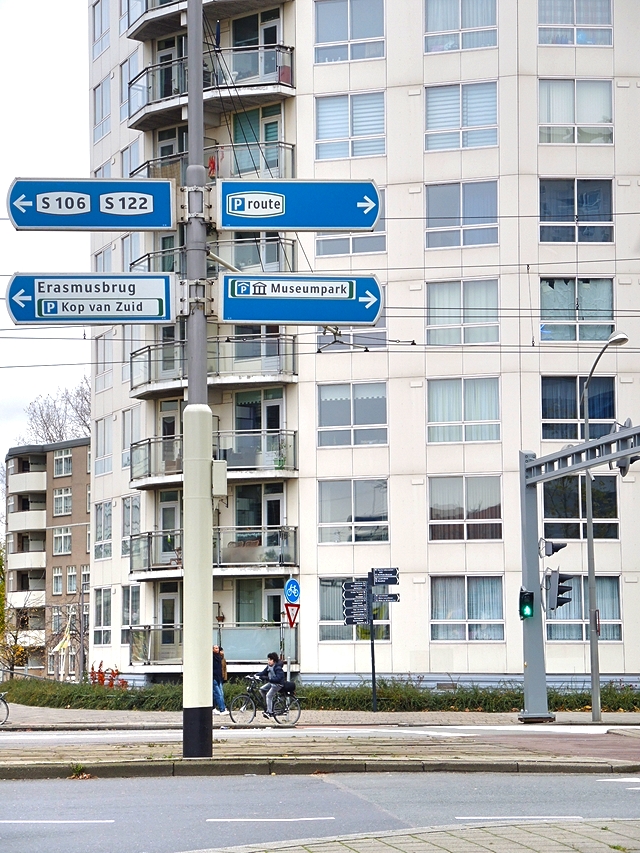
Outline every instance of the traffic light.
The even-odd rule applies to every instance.
[[[548,557],[553,555],[553,554],[566,547],[567,543],[553,543],[545,540],[544,556]]]
[[[555,610],[571,601],[571,596],[566,594],[572,592],[572,586],[566,582],[571,580],[573,576],[560,573],[559,569],[552,569],[551,571],[547,602],[547,610]]]
[[[616,461],[616,465],[618,468],[622,477],[624,477],[628,474],[630,465],[640,460],[640,456],[637,455],[625,457]],[[626,439],[618,442],[618,450],[627,449],[627,448],[632,449],[630,446],[632,440]],[[624,428],[632,428],[632,423],[631,419],[627,419],[624,424]]]
[[[534,593],[521,587],[519,595],[519,615],[522,620],[532,617],[534,612]]]

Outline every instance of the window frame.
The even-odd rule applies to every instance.
[[[614,126],[613,109],[614,105],[613,84],[612,79],[596,78],[538,78],[538,144],[545,145],[574,145],[587,146],[600,145],[607,146],[614,144]],[[596,122],[578,122],[578,90],[581,84],[588,84],[591,83],[609,83],[611,117],[610,121]],[[542,84],[573,83],[573,122],[543,122],[541,117],[543,99],[542,94]],[[610,136],[609,140],[591,141],[579,140],[580,130],[585,131],[592,128],[602,129],[603,133],[606,128],[610,129]],[[542,139],[544,129],[553,132],[554,127],[560,130],[571,128],[572,136],[570,140]]]
[[[315,129],[315,160],[319,162],[349,159],[360,159],[368,157],[386,157],[386,98],[385,89],[359,92],[349,92],[315,96],[315,109],[314,113]],[[354,119],[354,104],[365,103],[363,99],[378,95],[381,100],[382,131],[366,133],[357,133],[354,126],[359,119]],[[319,136],[320,130],[321,104],[326,104],[330,101],[336,102],[343,98],[346,104],[346,121],[348,129],[347,133],[331,136]],[[364,142],[370,144],[382,144],[382,150],[368,151],[357,153],[357,145]],[[319,156],[322,150],[328,150],[328,146],[333,146],[333,152],[328,156]],[[336,150],[336,146],[344,146],[344,149]],[[339,121],[344,121],[344,117],[338,116]],[[323,120],[328,121],[326,115]]]
[[[340,382],[318,383],[317,390],[318,424],[316,434],[317,445],[319,449],[335,447],[360,447],[383,446],[388,445],[388,387],[386,381]],[[357,396],[354,396],[354,389],[373,385],[384,385],[385,422],[376,423],[357,423],[356,402]],[[320,388],[349,387],[349,400],[350,420],[348,424],[321,425],[322,402]],[[345,443],[331,443],[325,444],[321,443],[321,435],[349,431],[349,441]],[[384,430],[384,439],[377,441],[356,441],[356,432],[379,432]]]
[[[449,29],[435,29],[429,30],[429,0],[425,0],[424,7],[425,22],[424,27],[424,50],[425,54],[478,49],[489,49],[497,47],[497,12],[496,5],[494,1],[493,14],[495,23],[478,27],[462,27],[462,0],[459,0],[458,9],[458,27]],[[469,35],[473,33],[484,34],[490,34],[486,44],[470,44],[465,47],[463,37],[465,33]],[[429,48],[430,39],[434,47]]]
[[[63,581],[62,566],[53,566],[52,569],[52,595],[62,595],[63,591]]]
[[[428,477],[428,541],[448,544],[485,541],[495,542],[504,540],[504,521],[502,512],[503,504],[503,483],[501,474],[477,474],[437,475]],[[469,517],[469,482],[482,479],[498,481],[499,515],[486,515],[481,519]],[[433,518],[435,508],[432,504],[434,481],[446,481],[460,480],[462,485],[460,499],[462,503],[462,516],[458,518],[454,512],[450,518],[445,517]],[[446,537],[433,535],[433,531],[442,528],[443,534],[447,529],[453,531],[454,527],[461,528],[463,535]],[[483,536],[469,535],[470,531],[479,530],[484,527],[491,534],[490,528],[495,528],[496,535],[487,535]]]
[[[70,565],[66,567],[66,590],[67,594],[72,595],[76,594],[78,590],[77,587],[77,569],[75,565]]]
[[[101,80],[93,90],[93,140],[94,144],[107,135],[110,131],[111,98],[110,95],[110,75]]]
[[[426,345],[435,347],[450,346],[500,344],[500,325],[499,318],[500,294],[498,277],[486,279],[456,279],[449,281],[440,281],[426,282]],[[467,292],[476,284],[486,288],[489,285],[495,284],[495,305],[485,305],[480,309],[475,305],[467,305]],[[459,297],[457,305],[444,307],[435,305],[431,307],[431,288],[439,288],[459,284]],[[442,310],[444,318],[448,318],[452,312],[459,312],[460,321],[453,323],[430,323],[432,310],[435,314]],[[438,335],[445,337],[445,332],[460,330],[459,340],[436,342]],[[477,340],[471,340],[474,331],[495,329],[495,337],[477,335]],[[480,322],[471,322],[481,310],[487,316]]]
[[[140,624],[140,610],[141,588],[140,584],[122,585],[122,608],[121,631],[121,645],[129,645],[131,642],[131,628]],[[137,620],[130,617],[137,616]]]
[[[544,538],[550,541],[571,542],[587,541],[586,506],[586,474],[576,474],[551,480],[543,484],[542,505]],[[593,538],[603,541],[615,541],[620,539],[620,512],[617,474],[593,474],[592,489]],[[547,513],[552,504],[552,489],[558,490],[564,486],[565,496],[559,492],[559,505],[574,504],[578,515],[571,514]],[[605,514],[597,510],[610,503],[613,495],[613,513]],[[605,482],[614,488],[606,490],[602,487]],[[602,490],[602,498],[598,490]],[[568,493],[569,501],[565,500]]]
[[[475,80],[471,82],[442,84],[425,87],[425,114],[424,149],[428,154],[435,151],[456,150],[462,150],[494,147],[498,147],[498,105],[497,80]],[[438,90],[451,89],[458,88],[458,124],[439,127],[435,129],[429,129],[429,94]],[[493,84],[493,102],[494,120],[479,125],[465,124],[465,111],[464,102],[466,91]],[[465,134],[469,137],[475,133],[481,132],[485,134],[489,131],[495,131],[495,141],[483,141],[478,144],[465,144]],[[452,137],[457,134],[457,144],[429,146],[429,140],[438,137]]]
[[[328,546],[347,544],[351,545],[386,544],[390,541],[389,500],[388,477],[355,477],[353,478],[330,478],[318,480],[318,544]],[[358,487],[359,483],[369,483],[373,489],[381,487],[384,483],[384,508],[383,512],[386,518],[373,521],[354,520]],[[349,512],[345,514],[352,520],[328,521],[322,521],[323,509],[327,505],[326,501],[334,502],[334,498],[330,498],[328,493],[323,503],[323,491],[330,484],[346,484],[350,484],[349,503]],[[366,530],[371,530],[374,537],[377,533],[381,534],[380,538],[367,538]],[[342,529],[347,531],[347,539],[340,538]],[[323,539],[323,536],[331,534],[332,539]],[[347,495],[343,494],[341,499],[345,500]]]
[[[72,491],[71,487],[53,488],[53,516],[57,516],[72,515]]]
[[[563,442],[574,440],[584,440],[584,417],[583,406],[579,405],[586,376],[569,374],[545,374],[540,375],[540,406],[541,440]],[[610,432],[616,421],[617,405],[615,376],[599,374],[592,378],[590,384],[589,407],[590,438],[598,438]],[[560,404],[574,407],[576,417],[566,417],[552,418],[545,414],[545,402],[547,398],[544,392],[546,382],[558,382],[562,380],[573,380],[575,387],[575,398],[565,395],[565,402]],[[595,408],[598,403],[596,393],[599,385],[599,395],[606,394],[611,396],[612,417],[600,417]],[[551,434],[551,427],[565,427],[560,433]]]
[[[588,605],[588,575],[577,573],[566,582],[571,588],[571,602],[554,611],[547,611],[545,621],[545,638],[548,643],[589,643],[590,620]],[[614,618],[602,618],[601,612],[602,608],[598,607],[599,615],[599,623],[601,630],[598,640],[599,644],[603,642],[620,643],[624,641],[623,628],[620,574],[599,574],[596,578],[596,605],[598,606],[598,589],[603,587],[605,581],[616,580],[616,601],[618,616]],[[563,633],[562,629],[580,628],[580,637],[558,636]],[[579,608],[581,616],[577,617],[573,615],[578,605],[575,597],[579,593]],[[608,627],[613,635],[618,632],[619,636],[606,636]],[[578,579],[582,581],[578,584],[573,583]],[[552,635],[557,632],[557,636]]]
[[[473,443],[499,443],[501,439],[501,389],[500,376],[484,376],[469,375],[465,376],[437,377],[427,379],[427,444],[460,443],[468,444]],[[473,382],[494,380],[496,385],[497,417],[483,420],[467,418],[467,385]],[[434,383],[455,382],[459,384],[459,408],[461,415],[461,420],[431,420],[431,406],[430,393]],[[497,434],[492,437],[485,436],[474,438],[468,437],[474,428],[486,429],[497,426]],[[447,430],[452,431],[459,428],[459,438],[433,438],[437,430]]]
[[[552,277],[540,277],[540,344],[553,343],[591,343],[595,341],[606,341],[614,330],[614,299],[615,291],[613,277],[589,277],[584,276]],[[605,318],[602,309],[585,309],[581,304],[581,290],[593,282],[603,282],[608,284],[611,305],[610,316]],[[559,284],[568,285],[573,282],[572,305],[571,309],[568,306],[556,308],[543,306],[544,293],[543,289],[545,285],[553,290]],[[553,332],[564,328],[573,330],[573,337],[553,337]],[[581,317],[581,312],[594,314],[599,313],[595,318]],[[567,314],[571,310],[574,317],[562,316],[563,312]],[[586,337],[588,330],[593,330],[592,337]]]
[[[429,251],[453,248],[462,249],[467,247],[494,246],[499,244],[499,205],[498,178],[477,180],[444,182],[425,185],[426,229],[425,249]],[[483,186],[493,185],[495,196],[495,213],[473,215],[465,209],[467,201],[472,203],[470,188],[468,200],[465,197],[467,188]],[[438,188],[459,187],[457,203],[458,211],[456,216],[445,216],[441,213],[430,215],[430,192]],[[438,221],[443,219],[458,219],[455,225],[429,224],[430,220]],[[471,242],[474,233],[480,235],[482,232],[495,239]],[[438,235],[443,235],[442,239],[446,240],[448,234],[459,236],[457,242],[437,242]],[[479,220],[465,223],[465,219]],[[436,239],[430,246],[430,237]]]
[[[359,625],[346,625],[343,618],[323,619],[323,608],[325,604],[322,591],[323,587],[340,588],[339,601],[336,606],[342,613],[342,596],[341,591],[342,583],[365,578],[353,576],[325,577],[320,576],[318,580],[319,601],[318,638],[318,643],[347,643],[370,642],[370,623]],[[388,602],[374,603],[374,637],[375,641],[391,642],[391,622],[390,615],[391,609]],[[388,585],[380,585],[373,588],[378,593],[389,592]],[[326,636],[323,637],[323,629],[326,629]]]
[[[95,475],[98,476],[112,472],[113,436],[113,416],[110,415],[95,421],[95,445],[96,453],[94,461]]]
[[[94,504],[94,515],[95,533],[93,538],[94,556],[95,559],[107,559],[112,557],[113,517],[111,500],[108,500]]]
[[[379,0],[382,23],[382,34],[368,37],[354,38],[352,34],[353,13],[352,12],[353,0],[344,0],[347,13],[347,38],[318,42],[318,8],[327,0],[315,0],[314,5],[314,64],[320,65],[329,63],[384,59],[386,51],[385,12],[385,0]],[[344,48],[346,55],[333,58],[326,56],[321,59],[321,52],[334,50]],[[359,46],[363,46],[365,53],[371,52],[367,55],[359,56],[355,55]],[[374,52],[379,49],[381,45],[381,52]]]
[[[136,494],[123,496],[122,501],[122,528],[121,551],[121,556],[130,556],[130,537],[141,532],[141,517],[140,512],[141,508],[140,493]],[[137,518],[134,516],[137,510]]]
[[[547,178],[539,177],[539,242],[546,244],[567,244],[584,243],[615,244],[614,213],[615,200],[614,193],[614,180],[610,178]],[[580,218],[579,212],[580,184],[585,194],[588,189],[587,184],[609,184],[609,199],[611,208],[608,219],[601,218],[609,213],[607,212],[593,214],[595,218]],[[572,211],[564,213],[564,219],[559,215],[555,219],[545,212],[545,204],[543,197],[552,183],[559,184],[573,183],[573,194]],[[589,239],[590,234],[596,234],[598,229],[607,230],[611,239]],[[561,236],[566,239],[545,239],[545,236]],[[573,238],[569,236],[573,231]]]
[[[72,550],[72,532],[70,526],[53,527],[53,555],[56,556],[71,554]]]
[[[129,117],[129,84],[138,74],[140,70],[139,65],[139,54],[137,48],[119,65],[119,115],[121,123],[127,121]],[[123,174],[123,177],[130,177]]]
[[[93,36],[92,49],[92,59],[94,60],[104,52],[110,45],[110,41],[109,0],[98,0],[92,6],[92,32]]]
[[[356,255],[375,254],[387,253],[386,189],[379,189],[380,203],[380,214],[373,230],[366,232],[352,232],[320,231],[316,232],[315,245],[315,254],[317,259]],[[318,251],[326,248],[335,250],[333,251]]]
[[[505,592],[504,575],[500,574],[431,574],[429,588],[430,604],[429,615],[430,635],[430,643],[506,643]],[[434,586],[439,582],[453,579],[462,579],[464,583],[464,618],[434,618],[434,607],[437,599],[434,593]],[[486,618],[477,617],[473,618],[470,614],[470,581],[490,580],[494,579],[500,581],[500,615]],[[501,631],[502,637],[478,637],[472,636],[474,626],[498,627]],[[434,636],[439,626],[464,629],[464,637],[442,637]]]
[[[71,448],[61,448],[53,451],[53,474],[54,478],[71,475],[73,467],[72,462],[72,458],[73,456]]]
[[[543,46],[566,47],[595,47],[600,48],[613,46],[613,6],[609,0],[609,15],[610,23],[598,26],[585,24],[579,25],[576,22],[577,17],[576,12],[578,5],[584,0],[574,0],[573,9],[573,24],[560,24],[555,26],[551,23],[541,23],[540,18],[540,13],[541,5],[539,1],[538,6],[538,44]],[[571,30],[572,36],[571,41],[550,41],[541,39],[541,36],[546,29]],[[599,42],[588,42],[583,40],[586,34],[589,30],[594,31],[600,30],[602,31],[607,30],[611,36],[609,43]],[[578,35],[581,30],[584,34],[582,38]]]
[[[105,587],[98,587],[94,589],[94,622],[93,639],[94,645],[111,645],[112,603],[112,591],[110,586]]]

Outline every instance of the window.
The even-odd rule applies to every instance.
[[[125,272],[130,272],[132,263],[140,258],[140,237],[139,233],[135,232],[122,237],[122,267]]]
[[[431,577],[431,639],[445,641],[504,641],[504,636],[502,577],[447,576]]]
[[[387,346],[386,311],[385,307],[386,301],[386,287],[382,286],[382,296],[383,308],[376,324],[368,328],[360,326],[323,327],[319,327],[316,341],[318,352],[342,352],[356,348],[367,352],[371,349],[383,348]]]
[[[613,242],[612,180],[540,179],[540,223],[556,223],[540,225],[540,242],[575,242],[577,237],[578,242]],[[601,222],[610,223],[606,225],[596,224]]]
[[[386,251],[385,191],[380,190],[380,215],[372,232],[317,232],[316,245],[316,253],[317,257],[340,255],[363,254]]]
[[[93,47],[92,56],[94,60],[106,49],[109,47],[109,0],[99,0],[93,6],[92,12],[93,26]]]
[[[387,444],[387,401],[386,382],[370,383],[318,385],[318,446],[360,445]]]
[[[109,645],[111,641],[111,587],[95,589],[94,612],[94,645]]]
[[[71,554],[71,527],[58,527],[53,529],[53,555]]]
[[[315,62],[319,63],[378,58],[384,56],[384,9],[383,0],[316,0],[315,8],[316,41]]]
[[[104,474],[112,471],[112,416],[95,421],[96,427],[96,435],[95,448],[96,452],[95,465],[95,474],[98,475]]]
[[[129,0],[119,0],[119,35],[123,35],[126,31],[129,25]],[[134,1],[134,5],[136,5],[135,0]]]
[[[428,419],[427,442],[492,441],[500,441],[500,408],[499,381],[497,377],[488,378],[461,378],[428,380]]]
[[[566,376],[543,376],[541,380],[542,396],[542,439],[560,440],[584,438],[583,420],[584,416],[583,406],[578,407],[583,390],[586,377]],[[594,375],[589,385],[589,425],[591,438],[598,438],[610,432],[615,422],[615,407],[614,378]]]
[[[551,641],[589,641],[589,601],[588,578],[584,576],[575,576],[564,583],[571,586],[571,601],[555,611],[548,611],[546,615],[547,639]],[[600,632],[599,641],[622,641],[622,629],[620,601],[619,577],[599,576],[596,579],[596,606],[599,612]]]
[[[140,585],[122,586],[122,615],[121,644],[131,644],[131,634],[130,627],[140,625]]]
[[[439,346],[484,343],[497,343],[499,339],[498,308],[498,281],[494,280],[458,281],[427,283],[427,344]]]
[[[588,46],[589,45],[610,46],[612,42],[612,31],[611,0],[538,0],[539,44]]]
[[[497,181],[492,181],[444,184],[430,185],[426,187],[426,204],[427,230],[426,248],[441,248],[471,245],[494,244],[498,242],[497,213]]]
[[[140,494],[122,498],[122,511],[123,515],[122,526],[122,535],[121,552],[122,556],[127,556],[130,552],[130,536],[140,533]]]
[[[120,102],[120,122],[126,121],[129,116],[129,83],[139,72],[138,52],[134,51],[120,66],[119,86]],[[123,177],[129,177],[129,174],[123,171]]]
[[[61,595],[63,591],[62,578],[62,567],[53,567],[52,572],[52,595]]]
[[[139,167],[141,162],[140,153],[140,139],[139,137],[121,151],[121,173],[123,178],[129,178],[134,171]],[[125,267],[125,271],[129,268]]]
[[[53,458],[54,460],[54,477],[57,477],[71,475],[72,471],[72,452],[71,448],[66,448],[64,449],[54,450]]]
[[[140,405],[135,407],[122,411],[122,452],[121,459],[123,468],[130,466],[130,445],[140,440]]]
[[[47,656],[47,675],[55,675],[55,653],[49,652]]]
[[[81,576],[82,590],[85,594],[89,592],[90,578],[90,565],[82,565],[81,568]]]
[[[96,373],[95,384],[96,392],[100,392],[108,388],[112,387],[113,367],[113,334],[111,330],[105,333],[96,337],[95,341],[96,353]]]
[[[387,481],[383,479],[369,480],[336,480],[319,482],[319,543],[366,542],[389,541],[387,498]]]
[[[541,318],[540,335],[541,341],[606,341],[613,331],[613,283],[611,279],[591,278],[542,278],[540,286]]]
[[[385,108],[383,91],[359,94],[322,97],[316,99],[316,160],[385,155]]]
[[[111,160],[109,160],[103,164],[94,171],[94,177],[100,179],[106,179],[111,177]]]
[[[110,272],[112,268],[112,250],[111,245],[105,247],[101,250],[95,253],[94,258],[94,266],[96,272]]]
[[[67,566],[67,594],[75,594],[77,591],[77,573],[76,566]]]
[[[426,0],[426,25],[425,52],[434,52],[491,47],[497,45],[496,13],[496,0]]]
[[[345,581],[353,581],[354,577],[341,577],[337,578],[319,578],[319,606],[320,610],[319,637],[320,642],[352,641],[370,641],[370,629],[368,624],[351,626],[344,623],[342,596],[342,586]],[[374,639],[379,640],[390,640],[390,624],[389,603],[374,603],[373,607],[374,625]],[[388,586],[374,586],[374,593],[388,593]]]
[[[539,80],[539,142],[545,144],[613,144],[612,85],[610,80]]]
[[[106,77],[93,91],[94,124],[93,133],[93,142],[96,143],[110,131],[110,77]]]
[[[127,324],[122,326],[122,340],[123,344],[122,357],[122,373],[121,377],[123,382],[129,382],[131,373],[130,358],[132,353],[140,348],[142,340],[142,328],[140,324],[132,325]]]
[[[586,490],[585,475],[563,477],[544,483],[543,494],[544,518],[544,538],[555,540],[587,539],[586,524]],[[617,477],[613,476],[594,474],[591,485],[594,538],[605,539],[618,539]]]
[[[429,537],[430,541],[451,540],[489,540],[502,538],[502,523],[495,520],[501,518],[501,489],[499,476],[459,476],[455,477],[429,477]]]
[[[53,516],[68,515],[72,513],[72,495],[71,488],[59,488],[53,490]]]
[[[425,151],[494,146],[498,145],[497,128],[497,82],[478,83],[428,87],[426,91],[426,122]]]
[[[95,505],[95,526],[94,549],[94,555],[96,559],[107,558],[112,556],[112,506],[111,501],[106,501]]]

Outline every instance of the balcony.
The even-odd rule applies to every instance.
[[[258,472],[261,478],[268,474],[285,476],[297,468],[296,433],[276,430],[242,431],[214,432],[212,458],[227,461],[227,470],[233,479],[233,472],[242,472],[242,476],[246,476],[247,472]],[[182,436],[169,436],[144,439],[131,445],[131,468],[130,479],[137,489],[152,488],[181,482],[183,471],[183,449]]]
[[[14,474],[10,474],[7,478],[7,495],[20,493],[39,492],[46,492],[47,477],[46,470],[32,470]]]
[[[7,556],[7,569],[10,571],[19,570],[42,569],[46,567],[46,554],[44,541],[39,541],[37,550],[35,547],[35,542],[29,543],[34,546],[29,550],[10,552]]]
[[[46,603],[46,592],[44,588],[44,579],[41,588],[31,588],[28,590],[21,590],[17,592],[11,592],[7,593],[7,606],[16,610],[36,608],[44,608]]]
[[[43,530],[46,526],[46,512],[43,508],[42,510],[34,510],[10,512],[7,517],[7,533]]]
[[[272,236],[246,237],[236,240],[209,241],[206,247],[217,256],[246,274],[270,272],[290,272],[296,270],[295,241],[282,239],[277,235]],[[175,272],[182,278],[186,277],[186,251],[183,245],[179,247],[148,253],[135,260],[130,266],[131,272]],[[219,274],[222,265],[208,257],[207,262],[207,276],[213,278]]]
[[[43,648],[45,645],[45,632],[44,627],[41,629],[32,629],[30,628],[19,632],[17,636],[17,644],[29,649]]]
[[[280,575],[283,567],[294,567],[298,566],[297,543],[297,527],[218,527],[213,529],[213,571],[217,574],[264,574],[275,568]],[[182,576],[182,530],[151,531],[130,536],[130,574],[152,572],[148,577],[142,576],[140,580],[157,580],[160,572],[168,573],[167,577]]]
[[[213,637],[217,643],[223,647],[228,665],[240,665],[250,663],[253,668],[265,661],[268,654],[275,649],[280,649],[284,658],[291,658],[292,662],[298,663],[298,626],[291,629],[280,624],[250,623],[226,623],[213,626]],[[130,663],[135,666],[182,664],[183,647],[182,642],[182,626],[172,626],[152,625],[131,628]]]
[[[181,14],[187,10],[187,0],[129,0],[127,38],[146,41],[172,35],[182,27]],[[202,0],[203,12],[213,30],[216,25],[216,21],[231,17],[264,9],[271,9],[274,5],[273,0]]]
[[[294,145],[282,142],[257,142],[253,143],[217,145],[204,148],[204,162],[207,167],[207,183],[214,183],[219,179],[290,179],[294,177]],[[188,163],[188,154],[184,152],[148,160],[130,174],[130,178],[173,179],[180,186],[186,185],[186,170]]]
[[[253,335],[219,336],[207,339],[207,372],[209,385],[228,384],[240,385],[290,382],[295,381],[296,366],[295,337],[277,334],[269,335]],[[131,355],[131,393],[140,398],[150,397],[170,391],[176,391],[186,385],[187,373],[186,345],[183,340],[177,342],[152,345],[136,351]]]
[[[218,123],[220,116],[237,111],[240,102],[245,110],[280,101],[293,95],[293,48],[283,45],[222,48],[205,45],[203,64],[203,88],[205,124],[209,115],[211,122]],[[183,108],[188,102],[188,61],[186,56],[172,61],[147,67],[129,83],[129,127],[141,131],[149,131],[181,121]]]

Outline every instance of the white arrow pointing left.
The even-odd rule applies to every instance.
[[[23,288],[20,291],[12,296],[12,299],[17,302],[18,305],[23,309],[27,301],[32,301],[32,296],[26,294]]]
[[[33,206],[33,201],[26,201],[26,197],[23,193],[19,198],[12,203],[20,210],[20,212],[24,213],[27,207]]]
[[[359,297],[359,302],[366,302],[365,308],[371,308],[378,300],[376,296],[367,290],[365,296]]]
[[[376,207],[376,202],[375,202],[367,196],[365,195],[363,201],[357,202],[357,207],[362,208],[365,215],[369,213],[372,209]]]

